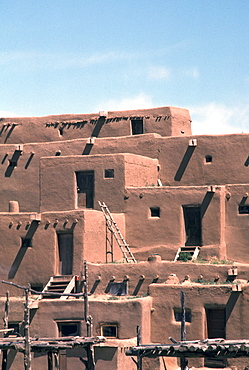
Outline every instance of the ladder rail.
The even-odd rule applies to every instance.
[[[113,233],[113,235],[117,242],[125,258],[126,262],[131,262],[135,263],[137,262],[123,236],[109,209],[105,203],[103,202],[98,201],[100,207],[105,217],[106,223],[109,230],[109,231]]]

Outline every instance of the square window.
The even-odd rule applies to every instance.
[[[19,336],[20,330],[19,322],[8,322],[8,329],[13,329],[13,331],[8,332],[8,336]]]
[[[114,178],[114,169],[105,169],[104,173],[104,177],[107,178]]]
[[[118,336],[118,329],[117,325],[113,324],[111,325],[102,325],[101,328],[101,335],[105,337],[112,338],[117,338]]]
[[[174,315],[175,321],[180,322],[181,322],[182,318],[182,312],[180,308],[174,308]],[[189,309],[185,309],[185,321],[190,323],[191,321],[191,310]]]
[[[207,163],[211,163],[212,161],[212,156],[210,155],[206,155],[205,158],[205,162]]]
[[[160,208],[158,207],[151,207],[150,210],[150,216],[153,217],[160,217]]]

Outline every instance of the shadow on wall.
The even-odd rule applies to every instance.
[[[248,167],[249,165],[249,155],[244,164],[244,166]]]
[[[101,130],[105,122],[105,117],[100,117],[97,122],[92,133],[91,137],[98,137]],[[82,155],[89,155],[92,149],[93,145],[93,143],[87,143],[82,153]]]
[[[201,218],[203,218],[206,211],[214,195],[214,192],[208,191],[205,195],[205,196],[201,204]]]
[[[17,165],[19,159],[22,154],[22,150],[15,150],[13,154],[11,159],[9,159],[9,165],[6,170],[5,173],[5,177],[9,177],[11,176],[14,169]]]
[[[33,246],[32,245],[32,240],[33,236],[37,229],[39,225],[39,221],[35,220],[33,220],[25,236],[20,239],[22,239],[22,243],[20,248],[11,267],[8,275],[8,279],[13,279],[15,276],[26,253],[28,248]]]
[[[188,147],[185,153],[177,171],[174,178],[175,181],[179,181],[181,180],[184,173],[192,156],[194,151],[196,147],[197,146],[188,146]]]
[[[4,141],[4,143],[7,143],[7,141],[10,137],[14,129],[18,124],[14,123],[12,124],[8,123],[8,124],[2,126],[2,127],[0,131],[0,138],[4,132],[7,132],[6,137]]]
[[[226,314],[226,324],[234,308],[239,297],[241,293],[241,291],[233,291],[230,296],[228,300],[225,308]]]

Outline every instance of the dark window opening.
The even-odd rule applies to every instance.
[[[60,337],[75,336],[79,336],[80,334],[80,322],[63,322],[59,323],[58,322],[59,335]]]
[[[132,135],[142,134],[144,133],[143,120],[144,119],[131,119],[131,125],[132,131]]]
[[[21,247],[27,248],[32,247],[32,239],[30,238],[22,237],[21,240],[22,238],[22,243]]]
[[[249,214],[249,205],[239,205],[238,210],[239,210],[239,214]]]
[[[126,280],[122,282],[110,282],[109,285],[109,294],[117,296],[121,296],[128,295],[128,284]]]
[[[174,315],[175,321],[180,322],[181,322],[182,318],[182,312],[180,308],[174,308]],[[185,321],[190,323],[191,321],[191,310],[189,309],[185,309]]]
[[[210,155],[206,155],[205,159],[206,163],[211,163],[212,161],[212,156]]]
[[[18,336],[20,332],[20,327],[19,323],[15,322],[8,322],[8,329],[13,329],[13,331],[8,332],[8,336]]]
[[[151,217],[160,217],[160,208],[158,207],[151,207],[150,209]]]
[[[105,169],[104,173],[104,177],[107,178],[114,178],[114,169]]]
[[[105,337],[113,338],[117,338],[118,336],[118,330],[117,325],[102,325],[101,328],[101,335]]]

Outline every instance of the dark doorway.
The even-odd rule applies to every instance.
[[[59,336],[61,337],[76,336],[80,336],[80,322],[63,322],[59,323],[56,324],[58,324]],[[60,350],[59,357],[59,366],[60,370],[69,370],[70,365],[68,364],[67,357],[67,353],[69,358],[70,356],[70,351],[66,350]]]
[[[93,208],[94,206],[94,171],[79,171],[81,172],[76,172],[77,189],[78,197],[78,207],[87,208]]]
[[[226,339],[226,315],[225,308],[209,308],[211,309],[206,309],[207,331],[207,336],[209,339],[220,338]],[[221,359],[213,358],[205,358],[204,366],[217,368],[226,367],[227,362],[226,359],[219,358]]]
[[[201,246],[202,244],[202,236],[201,215],[201,210],[200,206],[183,206],[184,218],[185,225],[186,239],[185,246]]]
[[[58,242],[58,246],[59,266],[58,271],[59,275],[70,275],[72,274],[73,264],[73,233],[62,232],[61,233],[57,233]]]
[[[144,132],[143,123],[143,119],[131,119],[131,125],[132,131],[132,135],[143,134]]]

